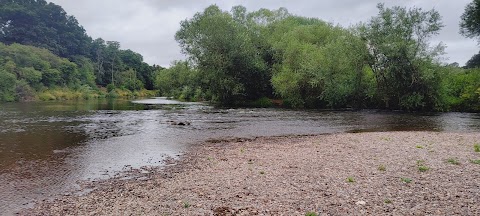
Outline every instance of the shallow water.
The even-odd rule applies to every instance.
[[[190,145],[194,145],[206,140],[212,140],[241,137],[250,138],[261,136],[273,136],[319,134],[340,132],[391,131],[409,131],[413,130],[430,131],[470,132],[480,131],[480,115],[467,113],[429,113],[417,114],[397,112],[368,111],[327,111],[242,108],[234,109],[219,109],[200,103],[185,103],[157,98],[137,101],[116,100],[14,103],[0,104],[0,213],[10,214],[22,207],[29,207],[35,201],[77,188],[77,181],[109,178],[121,171],[144,166],[160,166],[167,157],[175,158]]]

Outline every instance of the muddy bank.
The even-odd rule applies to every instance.
[[[237,142],[213,142],[194,147],[179,160],[161,170],[138,171],[143,176],[125,180],[114,179],[90,185],[94,190],[88,194],[64,196],[55,200],[41,202],[32,209],[24,211],[20,215],[83,215],[87,214],[116,215],[305,215],[308,211],[331,215],[359,214],[366,215],[480,215],[480,163],[480,153],[474,151],[474,143],[480,143],[480,133],[397,132],[378,132],[376,133],[339,134],[305,137],[277,138],[262,138]]]

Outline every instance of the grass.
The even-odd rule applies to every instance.
[[[416,144],[416,148],[421,149],[425,148],[423,147],[425,146],[417,145]]]
[[[304,215],[307,216],[318,216],[318,214],[314,212],[308,212]]]
[[[386,204],[390,204],[393,202],[391,200],[387,199],[385,199],[384,202]]]
[[[460,162],[454,158],[450,158],[446,161],[449,163],[455,165],[460,165]]]
[[[402,182],[407,183],[411,183],[412,181],[412,179],[404,177],[402,177],[401,180]]]
[[[418,167],[418,170],[421,172],[425,172],[429,170],[430,168],[426,166],[422,165]]]
[[[470,161],[474,164],[480,165],[480,160],[472,160]]]
[[[354,183],[355,181],[354,177],[347,177],[346,181],[349,183]]]
[[[429,170],[430,169],[429,167],[425,165],[425,161],[423,160],[417,160],[417,163],[416,161],[418,168],[418,170],[421,172],[425,172]]]
[[[384,172],[385,170],[386,172],[386,168],[385,165],[381,164],[382,165],[379,165],[377,169],[380,171]]]
[[[244,153],[245,152],[245,148],[243,146],[240,150],[241,153]]]
[[[474,144],[474,151],[476,152],[480,152],[480,144]]]
[[[192,206],[191,205],[188,201],[184,201],[186,202],[183,202],[183,206],[184,208],[188,208]]]

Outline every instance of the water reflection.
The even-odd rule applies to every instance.
[[[433,113],[415,114],[398,112],[368,111],[329,111],[266,109],[217,109],[201,103],[186,103],[158,98],[131,102],[127,100],[109,100],[20,103],[2,104],[0,108],[0,182],[10,182],[0,185],[0,209],[14,210],[35,199],[39,199],[71,189],[78,180],[106,178],[128,167],[136,168],[147,165],[161,165],[164,157],[175,157],[188,146],[210,139],[218,139],[238,137],[278,136],[296,134],[317,134],[337,132],[388,131],[405,130],[450,131],[470,132],[480,130],[480,115],[467,113]]]

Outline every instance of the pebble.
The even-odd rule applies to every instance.
[[[356,202],[356,205],[364,205],[367,203],[364,201],[360,201]]]

